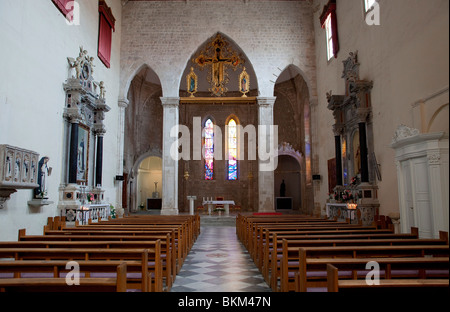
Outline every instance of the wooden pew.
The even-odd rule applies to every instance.
[[[279,260],[282,258],[283,247],[282,246],[282,240],[285,239],[289,242],[293,241],[298,247],[304,247],[317,245],[321,245],[319,241],[323,241],[326,245],[376,245],[375,242],[379,242],[380,245],[388,245],[392,244],[399,245],[411,245],[411,240],[419,244],[431,244],[448,245],[448,232],[441,232],[441,239],[435,239],[422,240],[418,238],[418,228],[412,228],[411,233],[393,234],[368,234],[332,235],[307,236],[299,235],[288,235],[273,233],[271,243],[265,245],[264,256],[263,275],[267,283],[275,288],[275,281],[279,278],[280,270],[280,264]],[[278,261],[271,261],[276,258]],[[315,245],[313,241],[318,241]],[[301,244],[305,241],[305,245]]]
[[[108,237],[109,240],[115,237],[125,240],[128,238],[141,240],[141,236],[149,237],[154,234],[171,233],[172,242],[171,247],[174,253],[171,258],[176,260],[176,268],[175,272],[178,273],[187,255],[187,250],[185,247],[185,241],[182,237],[182,234],[174,229],[160,230],[145,229],[139,228],[134,229],[126,228],[110,228],[101,230],[82,228],[74,228],[74,230],[70,229],[65,229],[62,231],[46,231],[44,236],[54,237],[64,235],[68,237],[72,240],[76,240],[78,236],[83,236],[83,240],[87,236],[91,237],[98,236],[102,236]]]
[[[449,278],[433,279],[427,279],[426,276],[420,276],[420,278],[413,279],[409,278],[389,279],[380,279],[378,284],[369,285],[365,279],[361,279],[343,280],[339,279],[339,274],[338,269],[333,263],[327,263],[327,288],[328,292],[339,292],[345,290],[350,290],[353,292],[357,290],[365,290],[374,293],[375,290],[383,290],[388,291],[397,290],[418,290],[423,293],[424,290],[429,290],[433,292],[442,288],[448,295]],[[394,264],[400,265],[399,268],[405,267],[407,264],[411,264],[419,269],[423,271],[426,268],[436,268],[437,265],[443,264],[448,268],[449,263],[447,258],[442,260],[433,258],[408,259],[401,259],[395,258],[389,259],[383,258],[376,261],[380,264],[386,264],[386,270],[391,270],[390,266]],[[355,270],[355,264],[351,268]],[[406,267],[410,269],[411,265]]]
[[[163,292],[163,284],[162,267],[160,253],[160,243],[158,240],[154,248],[142,249],[112,248],[0,248],[0,258],[5,258],[17,260],[62,260],[66,261],[91,260],[119,260],[123,261],[134,260],[141,260],[141,265],[140,270],[135,272],[141,273],[139,288],[145,291],[149,289],[146,276],[149,271],[154,275],[153,281],[155,291],[159,292]]]
[[[262,262],[257,262],[259,267],[267,281],[271,267],[272,259],[277,259],[277,255],[274,255],[282,252],[282,239],[311,240],[324,240],[355,239],[361,240],[374,239],[403,239],[418,238],[418,234],[413,233],[411,234],[396,234],[382,230],[379,232],[376,230],[362,230],[360,231],[356,230],[328,231],[298,232],[293,233],[289,232],[268,232],[265,239],[266,243],[261,248],[262,255],[258,254],[261,260],[262,258]]]
[[[117,249],[121,248],[138,249],[156,248],[157,241],[160,246],[160,253],[162,269],[166,284],[165,285],[169,291],[175,279],[174,262],[172,258],[172,254],[168,245],[170,241],[168,236],[154,236],[147,240],[142,241],[128,240],[129,241],[112,240],[108,241],[103,238],[103,240],[92,240],[90,236],[81,237],[76,235],[77,240],[66,241],[70,238],[73,239],[74,237],[63,236],[61,240],[53,240],[54,236],[30,236],[36,239],[33,240],[27,239],[31,237],[25,235],[23,229],[19,235],[20,238],[18,242],[0,242],[0,249],[7,248],[86,248],[93,249],[108,248]],[[150,263],[154,261],[153,259],[149,259]],[[36,240],[37,237],[41,239]]]
[[[430,259],[443,258],[447,258],[448,262],[449,250],[447,245],[437,245],[433,246],[425,245],[403,246],[345,246],[329,248],[325,247],[293,248],[291,251],[293,255],[297,254],[297,256],[290,257],[287,249],[287,241],[284,241],[285,247],[281,267],[281,276],[280,281],[281,287],[281,291],[285,292],[295,290],[294,275],[297,271],[299,274],[299,291],[305,292],[308,284],[318,285],[323,278],[320,271],[324,272],[326,269],[325,265],[321,265],[320,259],[334,259],[339,260],[344,259],[343,263],[347,260],[350,262],[360,263],[358,259],[384,258],[385,259],[408,258],[423,258]],[[313,276],[308,276],[308,273]]]
[[[4,278],[0,279],[0,292],[59,292],[68,291],[73,292],[77,291],[88,292],[104,292],[108,291],[121,292],[125,292],[127,289],[127,264],[124,261],[117,266],[116,273],[117,274],[115,278],[79,278],[80,285],[68,285],[66,279],[58,277],[52,278]]]
[[[262,269],[262,261],[264,258],[264,246],[266,243],[270,245],[274,235],[294,236],[297,235],[323,235],[360,234],[393,234],[393,230],[387,229],[379,230],[373,227],[359,226],[350,226],[341,224],[339,225],[330,225],[323,226],[316,226],[312,227],[308,226],[300,225],[296,227],[280,228],[278,227],[274,229],[265,227],[261,227],[261,234],[254,238],[254,243],[250,245],[251,251],[249,251],[252,257],[259,268]]]

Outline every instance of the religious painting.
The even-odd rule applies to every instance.
[[[77,183],[86,183],[88,179],[88,164],[89,158],[88,160],[89,150],[89,135],[90,131],[88,127],[80,124],[78,128],[78,133],[77,156]]]
[[[247,97],[246,93],[248,93],[250,88],[250,78],[247,72],[246,71],[245,67],[244,67],[242,72],[239,77],[239,89],[242,94],[243,94],[242,97]]]
[[[360,174],[361,170],[361,162],[360,145],[360,141],[359,132],[360,131],[356,130],[353,135],[352,145],[353,149],[353,171],[354,176]]]
[[[191,71],[190,72],[187,76],[187,91],[190,95],[190,97],[194,97],[194,95],[197,91],[198,85],[198,80],[197,76],[194,71],[193,67],[191,67]]]

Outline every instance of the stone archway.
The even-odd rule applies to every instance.
[[[280,197],[280,186],[283,180],[284,180],[286,188],[286,197],[291,197],[292,199],[294,211],[304,211],[305,193],[305,183],[301,183],[304,179],[303,161],[304,157],[300,152],[293,149],[290,143],[284,142],[279,145],[278,152],[278,166],[274,173],[274,191],[275,197]]]

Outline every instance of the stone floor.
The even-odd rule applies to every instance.
[[[253,262],[245,247],[237,239],[235,226],[231,223],[229,218],[223,218],[223,222],[212,217],[206,216],[201,219],[201,232],[194,245],[188,255],[172,287],[171,292],[271,292],[270,288],[265,282],[261,274]]]

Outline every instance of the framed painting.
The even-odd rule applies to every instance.
[[[77,157],[77,183],[87,183],[88,178],[89,160],[89,155],[90,131],[89,127],[85,126],[86,125],[79,124],[78,131]]]

